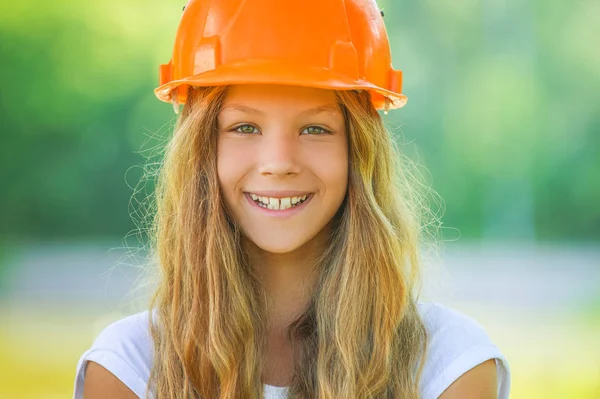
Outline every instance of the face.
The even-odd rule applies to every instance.
[[[226,99],[218,117],[219,138],[218,143],[218,177],[228,210],[239,225],[244,235],[261,249],[273,253],[287,253],[300,248],[316,237],[328,224],[339,208],[346,194],[348,175],[348,148],[345,121],[334,92],[330,90],[280,85],[236,85],[229,88]]]

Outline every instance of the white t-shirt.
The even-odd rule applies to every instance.
[[[435,399],[458,378],[472,368],[490,359],[496,359],[499,399],[508,399],[510,386],[510,370],[507,361],[497,346],[492,343],[484,330],[476,321],[461,313],[436,303],[418,302],[419,312],[423,319],[428,333],[428,347],[420,387],[420,399]],[[152,341],[148,327],[148,311],[122,319],[108,326],[100,333],[90,349],[83,353],[77,365],[74,394],[74,399],[82,399],[87,360],[96,362],[111,372],[140,398],[145,399],[149,376],[153,359]],[[265,385],[264,399],[286,399],[286,388]]]

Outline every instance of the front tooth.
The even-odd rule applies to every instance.
[[[269,201],[269,209],[278,210],[279,208],[279,200],[276,198],[270,198]]]
[[[287,209],[291,207],[291,198],[287,197],[288,198],[282,198],[280,201],[280,209]]]

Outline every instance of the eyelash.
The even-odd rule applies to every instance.
[[[329,134],[332,132],[329,130],[319,126],[311,125],[312,126],[307,126],[303,131],[310,128],[317,128],[321,130],[321,133],[306,133],[309,135],[318,135]],[[233,129],[234,131],[243,135],[250,135],[255,133],[245,133],[238,130],[243,127],[250,126],[257,130],[255,126],[250,124],[243,124],[238,126]]]

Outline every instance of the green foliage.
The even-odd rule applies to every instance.
[[[486,239],[597,240],[600,236],[600,145],[598,138],[600,123],[600,53],[597,49],[599,6],[597,2],[584,0],[575,3],[547,2],[481,2],[470,0],[443,2],[428,0],[421,2],[386,2],[386,18],[391,34],[394,65],[403,69],[409,102],[404,110],[389,115],[394,124],[402,124],[403,137],[420,145],[420,160],[430,171],[433,186],[446,201],[445,225],[458,228],[463,236]]]
[[[403,69],[408,106],[385,117],[404,142],[415,143],[405,147],[429,170],[431,183],[446,201],[444,225],[458,229],[463,237],[504,239],[594,240],[600,238],[600,146],[597,139],[600,128],[600,54],[597,50],[599,4],[591,0],[575,2],[479,2],[475,0],[403,2],[380,0],[391,40],[395,68]],[[0,236],[22,238],[122,236],[135,227],[129,213],[135,213],[136,202],[128,203],[143,172],[144,155],[168,135],[174,118],[171,107],[156,100],[152,92],[157,83],[158,63],[167,63],[182,5],[179,1],[78,2],[67,0],[40,3],[31,0],[0,3],[0,113],[2,134],[0,148]]]

